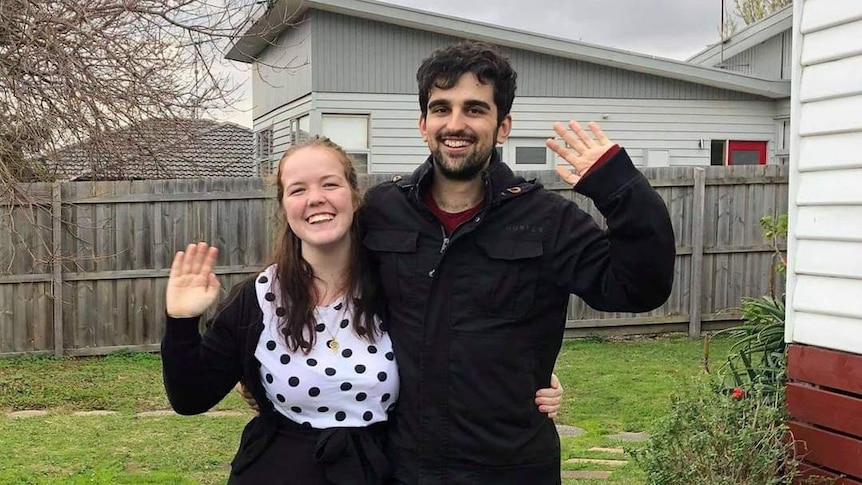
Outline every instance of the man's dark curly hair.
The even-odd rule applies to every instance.
[[[510,112],[515,95],[517,74],[495,46],[483,42],[465,41],[436,50],[422,62],[417,72],[417,78],[419,90],[419,100],[422,117],[426,118],[430,93],[433,88],[449,89],[455,86],[462,74],[473,73],[482,84],[492,84],[494,91],[494,102],[497,108],[498,126]]]

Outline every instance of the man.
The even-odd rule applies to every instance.
[[[495,145],[505,141],[511,129],[516,72],[490,45],[464,42],[434,52],[418,69],[420,109],[419,129],[432,154],[413,174],[368,190],[363,218],[367,231],[363,241],[377,261],[389,313],[385,323],[391,335],[401,374],[400,398],[391,420],[388,456],[393,459],[396,481],[405,484],[543,484],[560,482],[560,444],[553,422],[535,409],[534,391],[548,384],[563,336],[568,298],[573,292],[598,310],[644,312],[663,304],[671,290],[674,260],[674,238],[666,206],[624,152],[591,123],[592,138],[575,122],[553,128],[571,150],[550,139],[547,145],[569,163],[575,171],[558,169],[563,180],[594,201],[609,223],[607,233],[573,203],[513,174],[495,152]]]

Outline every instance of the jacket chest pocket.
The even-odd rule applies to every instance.
[[[508,239],[493,237],[476,238],[481,258],[472,278],[473,293],[477,296],[476,301],[486,315],[494,317],[511,318],[520,318],[531,310],[537,289],[540,261],[543,251],[542,242],[538,240]]]
[[[379,274],[387,302],[391,304],[399,302],[404,305],[415,305],[421,293],[420,287],[422,280],[417,260],[418,232],[389,230],[368,230],[363,241],[364,246],[374,253],[379,263]]]

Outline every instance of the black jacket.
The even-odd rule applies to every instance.
[[[591,198],[608,221],[608,232],[572,202],[514,175],[495,153],[485,176],[484,209],[446,238],[441,225],[419,197],[431,185],[432,169],[430,159],[409,176],[371,188],[366,196],[364,245],[374,253],[388,306],[387,326],[395,348],[401,375],[400,400],[390,424],[389,456],[396,468],[396,479],[407,484],[487,484],[556,483],[560,482],[559,440],[553,423],[533,405],[535,391],[548,385],[563,335],[569,294],[575,293],[596,310],[642,312],[656,308],[666,300],[672,287],[675,251],[672,227],[665,204],[623,150],[583,179],[575,190]]]

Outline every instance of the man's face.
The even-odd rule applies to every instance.
[[[470,180],[480,173],[487,165],[497,143],[505,143],[511,128],[511,117],[507,115],[498,126],[497,119],[497,108],[493,100],[494,88],[492,84],[482,84],[473,73],[466,73],[460,77],[456,85],[449,89],[434,88],[430,91],[426,117],[420,117],[419,124],[420,133],[431,151],[437,173],[450,180]]]

